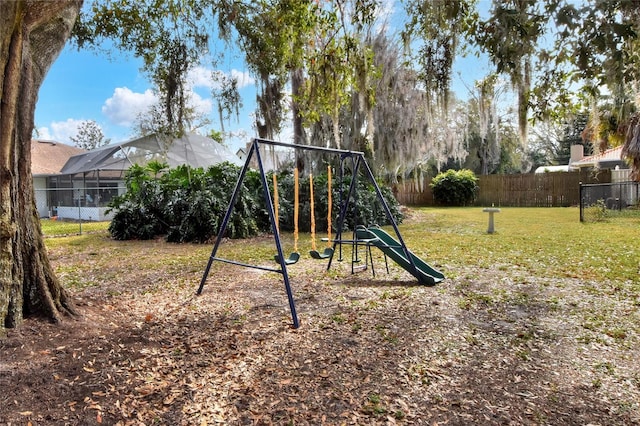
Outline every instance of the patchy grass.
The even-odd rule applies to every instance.
[[[426,208],[413,211],[417,218],[402,228],[403,237],[413,242],[411,249],[417,253],[424,253],[427,258],[454,274],[457,267],[472,265],[512,270],[522,270],[544,278],[567,277],[597,281],[611,280],[622,281],[637,281],[640,264],[637,254],[640,250],[640,240],[637,236],[640,223],[639,217],[622,217],[603,223],[580,223],[578,208],[502,208],[500,213],[495,214],[496,234],[486,234],[488,217],[479,207],[438,209]],[[640,289],[632,285],[631,291]]]
[[[77,235],[85,233],[103,232],[107,230],[110,222],[108,221],[84,221],[64,220],[60,219],[56,220],[48,219],[41,219],[40,223],[43,234],[47,237],[52,237],[70,235]]]

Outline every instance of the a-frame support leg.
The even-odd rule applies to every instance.
[[[252,156],[255,153],[259,167],[264,197],[272,227],[272,230],[280,262],[281,269],[275,272],[282,273],[288,300],[294,328],[298,328],[299,324],[293,296],[282,248],[278,227],[276,226],[274,209],[264,169],[259,150],[258,140],[254,140],[249,151],[244,165],[241,171],[225,215],[219,229],[217,237],[199,286],[197,292],[199,296],[202,292],[207,278],[221,242],[225,234],[235,205],[247,172]]]

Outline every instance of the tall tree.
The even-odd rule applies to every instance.
[[[77,132],[75,136],[70,137],[71,141],[80,148],[90,150],[106,145],[110,143],[110,139],[105,137],[101,127],[93,120],[85,120],[79,124]]]
[[[402,35],[404,47],[408,54],[408,64],[416,71],[424,93],[424,104],[420,109],[425,114],[428,125],[427,132],[427,147],[431,160],[437,172],[451,160],[458,161],[464,160],[468,153],[463,146],[466,134],[463,130],[466,126],[467,120],[464,114],[450,114],[455,111],[459,112],[451,94],[451,75],[455,58],[467,51],[468,40],[473,39],[479,17],[476,9],[477,0],[426,1],[412,0],[403,0],[404,7],[409,18]]]
[[[231,2],[221,13],[221,33],[231,41],[237,36],[249,67],[260,83],[258,102],[257,126],[259,134],[270,138],[281,127],[286,113],[291,111],[294,143],[307,143],[305,129],[319,122],[321,127],[329,125],[331,129],[330,138],[312,138],[311,144],[366,150],[372,152],[373,115],[372,110],[374,97],[372,91],[353,92],[354,87],[373,87],[371,76],[376,73],[372,65],[372,57],[365,44],[360,42],[371,28],[379,5],[379,0],[356,1],[350,0],[317,1],[313,0],[264,0],[257,2]],[[366,119],[362,121],[367,134],[358,140],[359,146],[341,146],[345,140],[345,132],[341,125],[341,109],[352,101],[351,93],[361,93],[359,103],[365,106]],[[286,88],[291,91],[289,108],[282,107]],[[304,162],[298,155],[298,168],[304,168]],[[311,130],[316,136],[327,133],[316,132],[317,128]],[[355,125],[350,123],[349,129],[355,129]]]
[[[256,116],[256,126],[259,136],[273,139],[282,127],[285,112],[291,111],[294,143],[301,144],[306,142],[299,103],[304,64],[304,48],[316,27],[317,5],[315,1],[277,0],[263,0],[255,2],[230,2],[220,9],[219,22],[220,33],[229,43],[239,42],[247,63],[259,84],[257,99],[258,110]],[[290,83],[291,95],[289,108],[284,107],[286,83]],[[305,165],[304,156],[297,155],[297,167],[302,170]]]
[[[163,132],[170,136],[179,136],[187,130],[189,112],[187,82],[186,78],[188,71],[196,65],[209,50],[210,28],[213,24],[218,2],[189,0],[124,0],[116,2],[105,0],[93,0],[90,9],[83,10],[74,29],[74,41],[80,49],[90,47],[102,49],[102,42],[106,39],[111,40],[114,47],[120,51],[130,52],[143,60],[143,69],[155,85],[159,95],[160,107],[157,112],[162,112]]]
[[[451,0],[447,1],[431,0],[427,1],[417,0],[403,0],[409,20],[402,34],[406,48],[409,53],[411,62],[417,65],[417,70],[424,85],[428,106],[433,106],[438,104],[447,106],[449,98],[451,81],[451,74],[455,58],[463,52],[464,47],[460,41],[472,39],[479,18],[476,10],[477,0]]]
[[[537,0],[507,0],[493,3],[493,7],[490,18],[480,22],[476,34],[479,46],[487,53],[494,64],[498,73],[504,73],[508,75],[514,87],[518,97],[518,121],[521,141],[525,144],[527,138],[528,124],[529,101],[532,82],[533,62],[539,50],[539,40],[545,32],[545,26],[548,20],[548,14],[543,13],[541,3]]]
[[[34,199],[33,181],[31,175],[30,141],[34,123],[34,112],[38,91],[51,65],[59,54],[68,38],[81,6],[82,0],[46,1],[15,0],[0,2],[0,129],[0,333],[6,327],[13,327],[20,324],[25,314],[40,314],[58,322],[63,314],[73,314],[75,310],[69,297],[56,277],[47,256]]]
[[[479,142],[477,150],[477,154],[481,164],[480,171],[480,175],[486,175],[494,171],[494,168],[499,164],[501,149],[501,135],[500,120],[497,111],[497,106],[499,94],[498,80],[497,75],[493,74],[476,83],[477,93],[475,100],[477,106],[476,110],[478,115],[476,123],[478,124],[477,131]]]

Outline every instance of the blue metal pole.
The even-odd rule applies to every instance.
[[[277,224],[276,225],[274,208],[266,177],[257,142],[253,143],[257,145],[255,151],[260,172],[260,176],[263,188],[263,192],[273,232],[282,273],[294,327],[298,329],[299,325],[293,294],[290,283],[280,237]]]

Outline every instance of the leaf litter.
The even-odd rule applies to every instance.
[[[67,256],[62,247],[51,250],[54,266],[85,270],[94,284],[71,290],[83,316],[56,326],[32,318],[0,340],[0,424],[214,425],[219,424],[249,425],[474,424],[640,424],[640,359],[638,303],[610,291],[593,291],[610,287],[603,283],[587,283],[574,278],[538,278],[516,268],[470,266],[449,271],[447,265],[439,265],[450,278],[435,287],[418,286],[408,274],[392,265],[389,275],[379,265],[375,279],[368,270],[351,275],[349,262],[337,263],[329,273],[324,263],[304,258],[289,270],[301,327],[293,330],[281,276],[216,262],[201,296],[194,295],[208,254],[201,246],[150,242],[110,242],[121,256]]]

